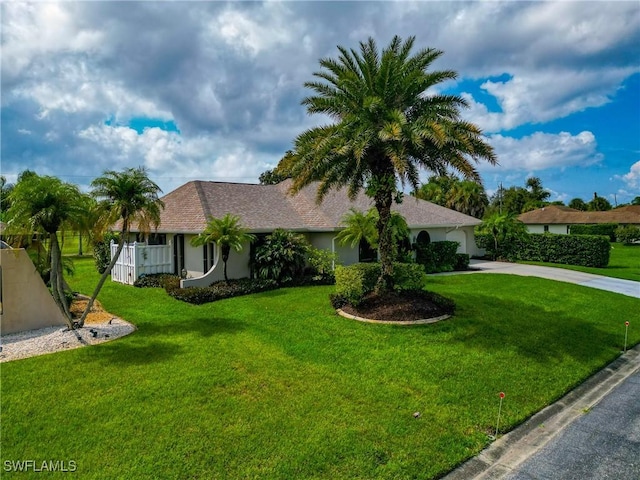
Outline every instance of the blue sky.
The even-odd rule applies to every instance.
[[[499,166],[480,165],[484,183],[490,194],[500,185],[523,185],[528,176],[539,176],[554,200],[589,199],[596,193],[618,203],[628,202],[640,193],[640,3],[632,2],[205,2],[91,2],[1,3],[1,173],[11,181],[24,169],[57,176],[85,187],[105,170],[144,165],[165,193],[192,179],[244,182],[256,182],[260,173],[275,166],[299,133],[326,120],[307,115],[300,102],[307,93],[302,84],[311,79],[320,58],[337,55],[336,45],[354,47],[371,35],[383,47],[395,35],[416,35],[416,47],[433,47],[445,52],[433,67],[458,71],[458,81],[441,84],[440,91],[461,94],[470,104],[463,117],[479,125],[498,154]]]

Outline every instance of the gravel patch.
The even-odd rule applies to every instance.
[[[77,348],[107,342],[122,337],[131,333],[136,329],[134,325],[114,316],[110,320],[97,323],[85,324],[85,327],[74,331],[66,327],[56,326],[0,336],[0,344],[2,348],[0,355],[0,363]]]

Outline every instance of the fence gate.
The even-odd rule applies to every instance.
[[[150,246],[143,243],[135,242],[131,244],[125,244],[118,259],[111,272],[112,280],[117,282],[131,285],[142,275],[161,273],[172,273],[172,257],[170,245],[156,245]],[[118,245],[111,241],[110,245],[111,255],[112,259],[115,255]]]

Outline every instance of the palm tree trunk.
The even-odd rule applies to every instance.
[[[229,258],[230,250],[230,246],[228,245],[222,245],[221,249],[223,264],[223,270],[225,282],[227,283],[229,282],[227,274],[227,262]]]
[[[374,196],[375,206],[378,212],[377,228],[378,232],[380,261],[381,265],[381,273],[376,284],[375,290],[378,294],[392,290],[393,286],[393,257],[392,252],[393,248],[391,234],[389,226],[391,215],[391,208],[393,193],[390,181],[386,181],[380,182]]]
[[[54,232],[50,234],[51,260],[50,279],[50,283],[54,300],[62,312],[69,327],[73,328],[70,312],[64,294],[62,271],[60,246],[57,239],[57,234]]]
[[[123,249],[124,245],[124,240],[126,237],[126,232],[122,230],[120,237],[120,241],[116,252],[107,268],[102,274],[100,279],[91,297],[88,302],[86,307],[78,323],[78,328],[82,328],[95,300],[97,297],[106,280],[117,261]]]

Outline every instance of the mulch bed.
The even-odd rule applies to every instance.
[[[367,295],[357,307],[346,305],[340,308],[345,312],[355,316],[384,321],[413,321],[453,314],[454,307],[452,302],[429,292],[412,292],[402,293],[391,292],[380,295],[372,293]]]

